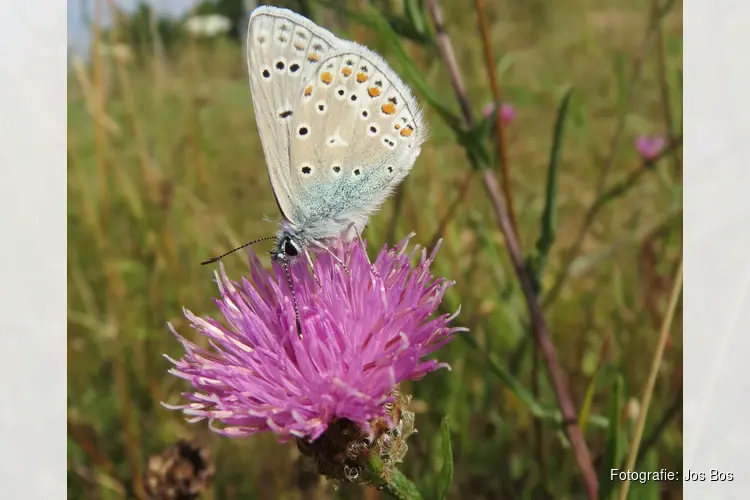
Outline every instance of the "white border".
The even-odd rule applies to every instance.
[[[5,49],[0,65],[0,201],[3,257],[0,261],[0,305],[5,311],[0,317],[0,378],[4,383],[0,420],[0,478],[4,498],[61,498],[65,489],[65,412],[66,308],[65,237],[66,37],[62,2],[6,0],[0,20],[0,36]],[[684,7],[685,35],[684,93],[685,209],[684,373],[685,383],[684,424],[684,471],[708,472],[713,469],[734,473],[733,482],[685,482],[684,499],[745,498],[750,488],[749,383],[742,369],[750,353],[750,86],[750,71],[744,47],[750,46],[750,3],[740,0],[686,1]]]
[[[0,379],[2,383],[0,403],[0,480],[3,499],[42,499],[65,498],[66,484],[66,159],[66,53],[65,2],[51,1],[4,0],[0,17],[0,41],[3,51],[0,61],[0,249],[0,309]]]
[[[685,287],[683,297],[684,317],[684,471],[709,473],[711,469],[734,474],[732,482],[705,481],[684,483],[684,499],[746,499],[750,488],[750,381],[746,372],[750,361],[750,93],[750,68],[745,47],[750,46],[750,3],[744,0],[690,0],[684,4],[684,222]]]

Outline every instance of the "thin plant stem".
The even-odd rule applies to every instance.
[[[92,80],[91,94],[94,119],[95,154],[98,167],[98,174],[100,223],[100,232],[104,232],[108,226],[109,210],[108,190],[109,184],[109,159],[106,154],[107,148],[106,130],[101,125],[105,120],[105,100],[103,84],[101,53],[101,30],[102,4],[97,0],[94,4],[94,17],[92,29],[92,51],[91,58]],[[107,239],[106,237],[101,240],[103,246],[106,247]]]
[[[497,150],[502,174],[501,180],[504,195],[507,201],[509,214],[516,237],[520,239],[518,231],[510,180],[510,174],[507,150],[505,127],[502,117],[502,106],[500,105],[502,98],[499,82],[496,72],[495,62],[483,0],[474,0],[475,9],[477,14],[477,19],[482,39],[489,81],[494,100],[496,117],[495,124]]]
[[[436,0],[428,0],[427,5],[435,24],[437,42],[440,53],[449,75],[450,80],[460,107],[462,115],[466,123],[469,127],[473,127],[475,123],[472,109],[455,55],[451,41],[446,32],[442,13]]]
[[[541,419],[535,417],[533,425],[534,429],[535,449],[540,470],[540,478],[544,491],[546,491],[547,465],[546,457],[544,451],[544,429]],[[539,368],[540,362],[540,353],[539,349],[534,349],[532,356],[532,362],[531,385],[532,395],[535,400],[539,400],[540,386],[540,372]]]
[[[135,143],[137,146],[137,153],[141,169],[142,176],[147,186],[147,192],[152,196],[154,192],[154,185],[155,181],[148,152],[146,146],[146,136],[138,119],[137,110],[137,105],[131,79],[130,79],[124,58],[117,53],[113,58],[118,79],[121,95],[125,105]],[[115,15],[111,30],[111,36],[116,37],[121,29],[120,22],[120,17]],[[108,0],[108,5],[111,12],[116,13],[117,6],[114,0]]]
[[[560,365],[541,306],[538,301],[531,276],[525,264],[519,242],[515,235],[506,204],[494,172],[489,169],[482,169],[483,180],[495,214],[499,228],[505,239],[509,255],[526,301],[535,338],[544,357],[552,386],[560,408],[565,428],[577,462],[582,474],[588,498],[592,500],[597,499],[598,489],[598,482],[589,451],[577,422],[577,418],[566,376]],[[435,24],[437,45],[447,70],[462,111],[465,124],[471,128],[474,124],[474,120],[466,91],[455,58],[451,41],[446,32],[441,11],[437,0],[427,0],[427,8]]]
[[[532,327],[538,346],[544,357],[552,386],[563,417],[563,424],[567,432],[576,460],[581,471],[589,499],[594,500],[598,498],[598,482],[589,451],[580,428],[577,423],[577,413],[572,399],[566,374],[560,364],[541,306],[538,301],[531,276],[525,265],[519,244],[512,232],[509,216],[500,192],[500,188],[496,178],[491,170],[485,169],[484,174],[485,185],[493,205],[497,220],[506,241],[506,245],[530,313]]]
[[[676,135],[675,125],[671,107],[671,100],[669,84],[667,73],[666,49],[663,34],[663,28],[661,23],[657,23],[655,37],[658,70],[658,78],[665,124],[667,131],[667,135],[670,141],[674,139]],[[674,150],[671,154],[674,171],[678,172],[682,162],[678,150]],[[657,16],[660,9],[660,0],[652,0],[652,11],[654,16]]]
[[[624,470],[633,470],[635,465],[639,447],[643,433],[648,412],[661,363],[680,295],[682,290],[683,274],[683,262],[681,258],[675,277],[666,314],[663,321],[657,346],[653,357],[649,374],[644,391],[641,407],[632,441]],[[630,482],[624,481],[620,490],[619,500],[626,500]]]
[[[415,484],[410,481],[401,471],[395,468],[391,471],[389,480],[383,479],[383,463],[379,456],[372,456],[369,461],[368,466],[365,470],[365,476],[370,484],[391,497],[398,500],[423,500],[422,496]]]

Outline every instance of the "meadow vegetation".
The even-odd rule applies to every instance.
[[[425,38],[401,36],[403,55],[383,33],[335,9],[315,6],[316,22],[381,52],[414,88],[430,125],[430,138],[403,188],[371,219],[365,235],[371,253],[416,231],[415,242],[427,245],[444,238],[433,271],[457,282],[446,295],[445,311],[462,308],[456,324],[469,328],[437,355],[452,365],[404,388],[414,396],[418,428],[401,469],[418,483],[433,481],[442,464],[440,421],[448,415],[455,466],[448,499],[584,499],[585,491],[544,361],[533,339],[529,313],[483,180],[466,151],[485,151],[487,165],[510,191],[518,238],[535,286],[600,482],[601,499],[617,494],[621,484],[610,482],[609,468],[623,468],[632,439],[639,441],[638,470],[681,470],[682,348],[680,310],[672,323],[650,406],[642,399],[681,258],[682,211],[681,164],[682,3],[653,0],[466,1],[442,0],[440,4],[474,119],[485,128],[458,136],[404,68],[406,54],[441,106],[462,117],[425,2],[405,2],[420,9]],[[161,355],[180,356],[180,348],[165,323],[190,336],[182,306],[200,314],[214,314],[214,268],[198,263],[252,239],[274,233],[277,214],[255,125],[242,46],[229,38],[185,39],[168,49],[155,43],[127,50],[108,39],[116,27],[103,34],[95,29],[91,61],[71,64],[68,96],[68,498],[143,498],[142,473],[149,457],[182,438],[196,440],[210,450],[216,471],[206,499],[385,498],[372,489],[307,484],[295,443],[280,444],[270,435],[234,440],[213,435],[204,423],[191,425],[159,403],[177,401],[185,383],[167,374],[170,364]],[[481,110],[494,99],[475,3],[481,3],[501,99],[516,111],[503,125],[505,168],[499,167],[498,137]],[[630,498],[680,498],[680,483],[631,484]],[[633,145],[639,134],[665,137],[665,147],[653,161],[645,161]],[[245,256],[240,252],[225,259],[228,275],[238,278],[248,270]],[[403,2],[371,2],[396,17]],[[363,1],[341,1],[355,12],[370,13]],[[641,437],[636,431],[638,415],[649,409]]]

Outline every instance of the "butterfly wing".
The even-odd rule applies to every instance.
[[[298,109],[292,120],[291,174],[303,188],[295,197],[303,211],[301,219],[308,233],[316,239],[336,238],[352,224],[360,233],[370,214],[375,211],[406,176],[414,165],[426,135],[421,110],[409,89],[381,57],[368,49],[352,42],[343,42],[347,45],[343,51],[324,60],[304,87]]]
[[[406,85],[379,55],[356,43],[342,40],[303,17],[290,11],[262,6],[251,15],[248,45],[250,73],[255,110],[274,191],[282,213],[299,230],[316,240],[338,238],[352,227],[361,233],[370,214],[376,210],[412,169],[426,136],[426,129],[418,103]],[[302,40],[310,41],[303,51],[297,49],[304,44]],[[300,64],[296,73],[291,71],[294,63]]]
[[[293,132],[292,117],[306,82],[313,76],[320,61],[339,49],[340,42],[333,34],[291,11],[270,6],[260,6],[251,13],[247,35],[247,60],[250,86],[255,116],[273,190],[279,208],[285,218],[294,224],[299,222],[294,195],[299,189],[298,179],[291,175],[290,168]]]

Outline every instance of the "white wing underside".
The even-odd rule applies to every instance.
[[[331,33],[292,11],[263,5],[252,13],[248,30],[247,55],[250,85],[257,124],[275,197],[284,218],[294,227],[317,239],[337,238],[352,226],[361,232],[370,214],[376,210],[413,167],[426,135],[421,110],[408,88],[380,56],[356,43],[339,39]]]

